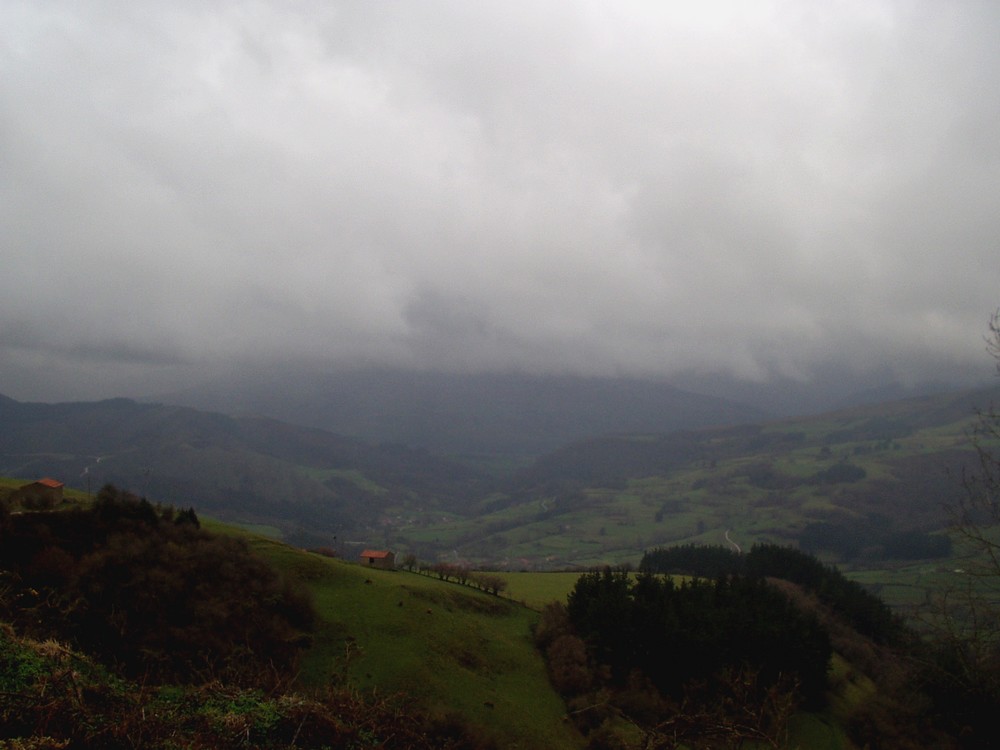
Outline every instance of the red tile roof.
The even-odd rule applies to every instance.
[[[388,551],[380,550],[365,550],[361,553],[360,557],[367,558],[376,558],[380,559],[389,557],[392,553]]]
[[[54,489],[63,487],[65,485],[63,483],[53,479],[49,478],[43,478],[38,480],[33,484],[37,484]]]

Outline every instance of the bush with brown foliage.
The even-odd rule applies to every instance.
[[[6,590],[0,590],[0,614],[33,635],[65,639],[126,675],[188,681],[223,678],[247,685],[280,681],[290,676],[315,616],[307,590],[279,575],[240,540],[209,534],[192,521],[193,511],[175,514],[153,508],[152,504],[106,486],[93,507],[60,512],[19,514],[9,519],[0,546],[0,566]]]

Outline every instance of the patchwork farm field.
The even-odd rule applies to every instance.
[[[909,402],[760,426],[737,427],[670,436],[616,436],[569,447],[543,461],[508,494],[495,494],[474,514],[419,521],[392,530],[397,548],[417,550],[422,557],[440,554],[471,565],[512,571],[585,569],[599,565],[636,564],[646,549],[681,544],[710,544],[745,550],[759,542],[799,546],[846,568],[897,568],[908,559],[899,547],[919,535],[926,546],[947,547],[945,507],[964,493],[959,476],[972,455],[968,436],[976,421],[971,409],[942,400],[935,408]]]

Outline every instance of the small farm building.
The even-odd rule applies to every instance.
[[[25,508],[51,508],[63,501],[63,483],[50,478],[43,478],[22,486],[15,492],[15,497]]]
[[[394,568],[395,556],[393,552],[385,550],[371,550],[365,549],[360,556],[362,564],[366,566],[390,570]]]

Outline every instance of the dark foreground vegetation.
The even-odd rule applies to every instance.
[[[993,748],[996,710],[1000,707],[1000,664],[994,631],[971,637],[951,611],[951,631],[916,632],[877,598],[833,568],[798,550],[762,544],[743,555],[721,547],[684,546],[647,552],[637,575],[625,568],[597,570],[581,576],[565,604],[548,605],[536,631],[536,641],[545,654],[552,683],[568,702],[569,714],[593,748],[653,747],[786,747],[796,714],[827,711],[830,699],[839,701],[847,735],[857,747],[926,748]],[[845,707],[845,696],[860,692],[857,676],[866,674],[864,697]]]
[[[740,576],[756,579],[778,578],[795,584],[816,597],[826,606],[850,623],[855,630],[881,644],[900,645],[907,636],[902,619],[891,611],[882,601],[859,584],[850,580],[834,567],[825,565],[814,557],[794,549],[771,544],[758,544],[746,556],[720,546],[699,547],[692,545],[651,550],[644,555],[639,567],[645,572],[681,574],[709,578]]]
[[[221,679],[249,686],[294,670],[297,654],[306,643],[314,612],[306,590],[277,575],[239,541],[202,531],[193,510],[177,512],[172,508],[159,508],[107,485],[91,507],[52,513],[26,511],[3,519],[0,559],[4,585],[0,614],[19,631],[39,639],[56,638],[95,656],[126,677],[183,681]]]
[[[462,725],[434,720],[403,700],[390,696],[363,696],[344,687],[308,695],[286,690],[263,690],[214,681],[191,684],[166,684],[122,679],[95,660],[56,641],[39,641],[19,636],[8,626],[0,626],[0,747],[39,750],[66,748],[187,748],[195,750],[250,748],[456,748],[479,747],[466,739]]]
[[[195,512],[157,506],[107,485],[91,506],[58,511],[13,513],[0,506],[0,649],[0,748],[208,748],[371,747],[404,748],[479,747],[459,721],[428,718],[420,709],[392,696],[363,696],[343,685],[305,694],[293,690],[298,657],[309,644],[314,611],[308,590],[280,575],[240,541],[202,531]]]

